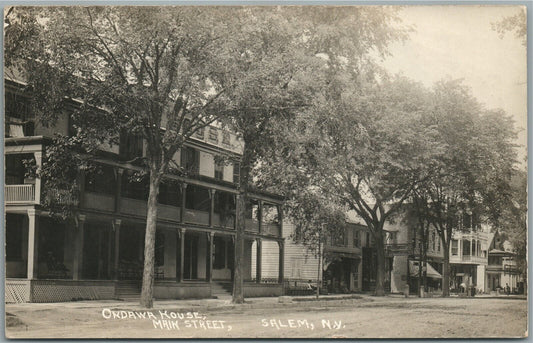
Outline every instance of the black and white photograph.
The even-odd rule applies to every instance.
[[[137,5],[133,4],[5,5],[3,45],[4,203],[4,238],[5,337],[9,339],[340,339],[523,338],[528,336],[528,197],[527,120],[528,112],[527,3],[433,5],[349,4],[344,5],[268,4]]]

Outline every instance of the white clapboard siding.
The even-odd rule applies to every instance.
[[[291,240],[290,236],[294,230],[294,226],[291,222],[283,221],[283,234],[285,238],[284,278],[287,280],[295,279],[304,280],[316,280],[318,269],[318,260],[312,251],[308,251],[306,247],[301,244],[295,243]],[[278,244],[274,241],[262,240],[262,278],[277,278],[279,265],[279,251]],[[252,277],[256,276],[256,246],[254,242],[252,246]]]

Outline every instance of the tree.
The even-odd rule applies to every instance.
[[[228,77],[234,66],[231,41],[240,31],[229,28],[224,22],[233,11],[229,8],[171,7],[133,7],[74,7],[16,8],[8,12],[7,20],[9,28],[6,32],[6,64],[13,69],[18,67],[25,75],[33,95],[32,107],[39,120],[46,125],[52,125],[65,108],[65,98],[78,103],[71,115],[78,132],[72,140],[82,140],[86,146],[100,146],[104,144],[118,144],[121,133],[141,136],[146,143],[146,158],[137,158],[128,162],[140,164],[149,178],[141,306],[152,307],[154,271],[154,250],[159,186],[164,174],[170,171],[187,173],[173,164],[173,156],[188,138],[198,130],[216,121],[220,116],[224,95],[233,85]],[[52,171],[49,175],[63,176]]]
[[[323,86],[323,79],[317,74],[324,64],[321,54],[328,53],[340,57],[341,53],[352,56],[358,63],[353,65],[359,67],[370,50],[375,48],[379,52],[384,52],[388,42],[398,37],[390,27],[390,22],[396,18],[394,12],[386,8],[371,8],[353,7],[348,9],[337,7],[306,8],[302,7],[287,7],[282,9],[248,8],[245,17],[233,19],[251,21],[252,33],[260,32],[260,40],[241,42],[244,49],[241,54],[245,61],[251,61],[250,68],[243,63],[243,68],[231,74],[240,80],[240,91],[232,99],[227,116],[230,120],[230,126],[241,135],[243,146],[243,155],[240,166],[239,192],[237,222],[233,302],[238,303],[243,302],[242,287],[241,256],[243,256],[243,241],[245,208],[248,190],[255,180],[261,180],[261,167],[271,163],[270,156],[280,148],[278,141],[291,132],[284,131],[287,125],[293,125],[296,117],[311,107],[319,89]],[[262,12],[265,17],[263,21],[257,20]],[[266,73],[270,77],[266,80],[260,77]]]
[[[527,20],[526,15],[527,11],[526,7],[521,7],[518,13],[512,16],[505,17],[499,21],[491,23],[492,29],[498,32],[500,38],[503,38],[507,32],[514,32],[516,38],[520,39],[523,46],[527,46]]]
[[[417,198],[418,214],[436,229],[442,244],[444,258],[443,265],[443,296],[449,296],[450,268],[449,264],[450,244],[453,232],[459,230],[476,230],[479,222],[497,224],[501,216],[503,206],[507,203],[510,194],[509,181],[516,155],[512,141],[514,134],[512,119],[500,111],[490,111],[483,108],[471,94],[470,89],[462,84],[462,80],[450,80],[437,83],[434,88],[430,107],[423,124],[436,130],[435,141],[441,151],[433,156],[433,165],[427,179],[417,185],[415,193]],[[470,218],[469,223],[462,223],[465,216]]]
[[[326,135],[321,135],[320,124],[328,121],[328,117],[337,111],[344,110],[343,105],[335,102],[341,96],[352,94],[351,100],[363,94],[352,81],[358,84],[375,68],[370,52],[377,52],[382,55],[386,54],[388,43],[404,37],[404,30],[400,28],[392,29],[392,22],[397,20],[395,11],[390,8],[370,8],[356,7],[348,8],[336,7],[334,8],[292,8],[285,12],[292,19],[296,18],[300,19],[300,43],[314,66],[311,73],[302,72],[294,75],[288,85],[300,89],[301,98],[307,100],[300,106],[290,106],[295,109],[277,117],[265,126],[271,130],[269,134],[269,149],[255,155],[263,168],[249,169],[253,172],[259,171],[257,177],[274,190],[290,197],[308,187],[315,187],[319,178],[314,177],[310,183],[310,176],[319,174],[314,167],[307,171],[302,171],[312,165],[314,159],[320,154],[328,155],[328,163],[332,152],[320,150],[320,140],[326,139]],[[245,136],[245,155],[247,146],[268,146],[262,143],[261,136],[252,125],[238,128],[246,133],[247,128],[251,129],[250,134]],[[316,127],[316,131],[299,132],[297,128],[306,128]],[[262,98],[255,95],[245,99],[245,103],[249,103],[251,99]],[[290,186],[289,178],[301,181]],[[342,121],[348,119],[337,116],[334,120]],[[256,140],[256,142],[247,141],[246,136]],[[251,111],[239,111],[248,115]],[[314,226],[302,224],[309,229]],[[273,140],[272,135],[280,132]],[[310,141],[305,143],[299,139]]]
[[[279,158],[281,167],[290,166],[282,172],[275,173],[282,184],[288,184],[285,180],[289,174],[290,183],[301,182],[302,186],[317,189],[348,209],[353,211],[364,220],[372,236],[377,253],[377,272],[376,295],[384,295],[385,261],[384,224],[394,214],[400,210],[418,182],[424,179],[427,165],[426,160],[432,153],[432,129],[420,125],[426,104],[427,94],[421,86],[401,77],[391,78],[384,77],[379,83],[371,70],[366,74],[358,72],[352,73],[349,63],[346,68],[341,66],[335,71],[330,65],[323,69],[324,86],[313,102],[308,111],[301,115],[285,136],[290,138],[287,148],[280,150]],[[292,189],[293,194],[299,189]]]

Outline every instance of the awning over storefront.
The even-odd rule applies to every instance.
[[[413,260],[409,261],[410,276],[414,277],[418,277],[419,273],[419,261],[411,261]],[[426,272],[427,277],[437,279],[441,279],[442,275],[438,272],[428,263],[426,263],[427,269],[427,274]]]

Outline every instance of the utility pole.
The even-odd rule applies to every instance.
[[[321,228],[318,233],[318,259],[317,278],[316,296],[317,300],[319,298],[320,288],[320,272],[322,263],[321,252],[321,236],[322,231],[324,228],[324,224],[321,224]]]

